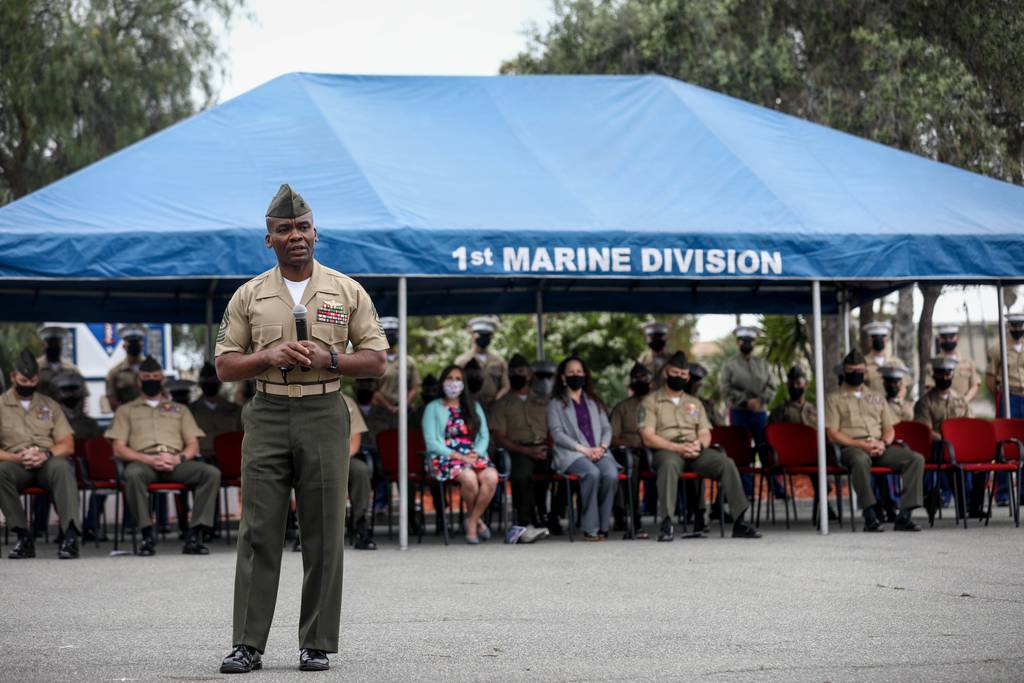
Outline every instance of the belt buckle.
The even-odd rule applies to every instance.
[[[288,395],[289,398],[303,398],[303,385],[299,384],[287,384]]]

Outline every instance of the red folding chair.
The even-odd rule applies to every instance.
[[[987,487],[989,475],[998,472],[1007,472],[1010,480],[1010,502],[1015,526],[1019,526],[1019,508],[1016,500],[1019,484],[1020,462],[1008,462],[1004,454],[1004,446],[1010,445],[997,442],[996,430],[992,422],[975,418],[949,418],[942,423],[942,446],[946,462],[954,470],[956,486],[955,493],[958,497],[958,509],[967,510],[966,492],[966,473],[984,473]],[[987,525],[990,517],[995,486],[994,482],[989,492]],[[967,529],[967,514],[963,514],[964,529]]]
[[[407,440],[408,458],[408,481],[410,486],[415,485],[414,498],[415,504],[417,492],[419,497],[419,507],[418,542],[422,542],[422,534],[425,521],[423,489],[426,482],[433,477],[428,477],[427,460],[424,455],[426,449],[422,430],[409,427]],[[376,445],[380,460],[382,473],[389,483],[389,493],[387,502],[388,536],[392,537],[392,499],[390,485],[399,485],[399,434],[397,429],[390,429],[379,432],[376,438]],[[442,512],[445,544],[448,544],[447,519]],[[444,490],[442,489],[442,502],[444,499]]]
[[[938,474],[951,470],[950,466],[942,461],[940,445],[933,438],[932,429],[924,423],[913,421],[903,421],[894,425],[895,438],[893,442],[921,454],[925,459],[925,474],[932,473],[933,483],[928,495],[936,495],[936,500],[932,509],[928,504],[929,525],[933,527],[935,512],[941,517],[941,506],[938,502],[939,488]]]
[[[765,431],[766,444],[772,463],[769,471],[763,473],[765,477],[783,476],[787,491],[786,512],[786,527],[790,528],[789,515],[790,501],[793,501],[793,517],[796,522],[796,508],[792,477],[796,475],[818,476],[817,432],[815,428],[801,424],[769,424]],[[848,475],[847,470],[834,463],[826,463],[826,476],[834,476],[837,504],[837,512],[840,528],[843,523],[843,506],[841,482],[842,477]],[[813,521],[817,523],[819,506],[815,504]],[[772,508],[772,516],[774,522],[774,498],[769,498]],[[827,489],[817,493],[828,497]],[[851,515],[853,514],[851,495]]]
[[[767,484],[762,468],[755,464],[756,453],[754,442],[751,433],[747,428],[739,426],[717,426],[712,428],[711,439],[711,447],[721,449],[735,464],[740,474],[750,476],[755,481],[753,507],[757,505],[759,498],[759,490],[762,484]]]
[[[83,447],[85,476],[84,480],[85,488],[91,492],[90,499],[99,493],[113,492],[115,499],[115,509],[114,550],[118,549],[121,526],[121,494],[123,490],[120,481],[118,466],[115,460],[110,442],[101,435],[85,440]],[[106,516],[102,507],[99,516],[103,517],[104,526],[106,523]],[[99,530],[96,530],[96,546],[98,547]]]
[[[221,474],[222,512],[222,522],[225,532],[225,543],[230,545],[230,522],[228,489],[235,487],[241,489],[241,473],[242,441],[244,437],[244,432],[236,431],[219,434],[214,439],[214,460]]]

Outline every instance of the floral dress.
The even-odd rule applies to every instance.
[[[450,452],[454,451],[464,455],[473,451],[474,439],[469,433],[469,429],[458,408],[449,406],[449,415],[444,432],[445,444],[448,450],[444,455],[432,455],[432,465],[439,479],[446,481],[454,480],[468,465],[463,461],[450,457]],[[484,467],[495,467],[486,453],[478,453],[479,461],[483,463]]]

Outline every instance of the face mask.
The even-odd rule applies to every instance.
[[[647,395],[650,390],[650,383],[645,381],[638,381],[631,382],[630,387],[634,395],[640,397]]]
[[[361,388],[356,390],[355,393],[357,403],[361,405],[369,405],[375,392],[371,389]]]
[[[457,380],[446,380],[443,384],[443,389],[444,393],[447,398],[456,398],[462,394],[464,387],[463,381]]]
[[[141,392],[147,396],[157,396],[162,392],[163,382],[160,380],[143,380],[141,383]]]
[[[955,350],[957,346],[957,341],[943,341],[939,344],[941,349],[946,352],[951,352]]]
[[[210,398],[217,396],[219,393],[221,386],[220,382],[203,382],[199,385],[204,396]]]
[[[137,356],[141,355],[142,351],[142,342],[138,340],[127,341],[126,347],[126,351],[127,355],[132,356]]]
[[[32,397],[36,390],[36,386],[27,386],[19,384],[15,384],[16,393],[22,398],[27,399]]]
[[[949,389],[952,384],[952,379],[941,375],[934,375],[935,384],[936,388],[943,391]]]
[[[484,333],[479,333],[476,340],[476,344],[479,348],[484,349],[488,347],[491,342],[491,335]]]
[[[790,400],[797,401],[801,399],[804,395],[805,391],[805,387],[789,387],[788,391],[789,391]]]
[[[1015,340],[1019,341],[1024,335],[1024,330],[1020,329],[1011,329],[1010,332],[1011,337]]]
[[[666,344],[666,340],[661,337],[652,337],[648,342],[648,346],[652,351],[659,352],[665,348]]]
[[[525,387],[527,383],[527,377],[519,374],[509,375],[510,386],[513,391],[518,391]]]
[[[45,350],[45,354],[46,358],[49,363],[58,363],[61,358],[61,347],[47,347]]]
[[[900,383],[885,381],[884,384],[884,388],[886,396],[888,399],[894,398],[898,395],[900,387]]]
[[[749,355],[753,351],[754,347],[754,342],[746,340],[740,342],[739,346],[739,350],[745,355]]]
[[[583,388],[586,383],[586,377],[581,375],[575,375],[571,376],[567,376],[565,379],[566,386],[573,391]]]
[[[475,394],[479,392],[482,388],[484,381],[482,377],[469,377],[467,380],[467,386],[471,394]]]
[[[393,332],[386,332],[385,335],[389,347],[393,347],[396,346],[398,339],[398,335]]]
[[[546,396],[550,394],[552,389],[553,381],[551,378],[536,378],[533,383],[533,391],[542,396]]]
[[[886,341],[884,337],[878,337],[876,336],[871,338],[871,345],[873,350],[880,352],[885,349]]]
[[[61,398],[61,403],[66,407],[71,409],[75,408],[79,401],[79,398],[76,396],[65,396]]]
[[[679,376],[668,376],[666,379],[666,386],[673,391],[683,391],[685,388],[687,383],[687,379]]]
[[[855,371],[853,372],[844,372],[843,379],[844,377],[844,383],[853,387],[857,387],[863,384],[864,378],[864,371]]]

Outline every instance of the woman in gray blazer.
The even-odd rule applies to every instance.
[[[572,356],[562,361],[556,372],[554,392],[547,408],[548,428],[554,445],[553,468],[560,473],[577,475],[579,479],[579,493],[582,509],[581,525],[586,541],[601,541],[607,538],[613,504],[618,484],[618,466],[609,449],[612,433],[605,406],[592,390],[590,374],[580,358]]]

